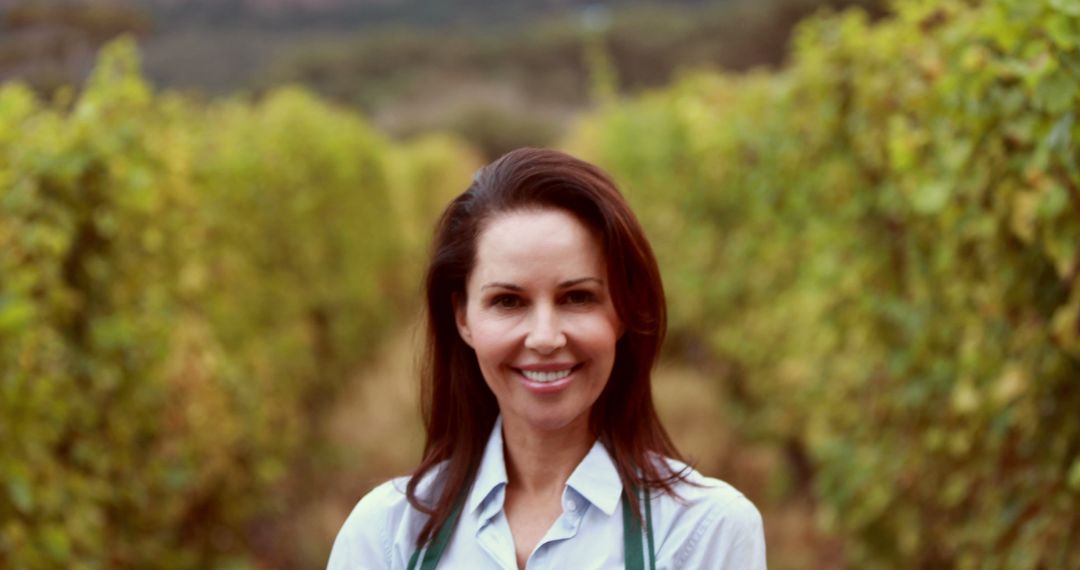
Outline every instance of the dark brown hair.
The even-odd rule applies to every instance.
[[[467,278],[474,266],[477,239],[492,216],[532,208],[556,208],[572,214],[593,231],[601,241],[614,308],[626,331],[617,342],[615,360],[609,381],[590,412],[590,428],[611,453],[625,487],[673,493],[673,484],[684,476],[650,454],[682,459],[660,422],[652,400],[651,373],[666,331],[666,306],[657,263],[642,228],[610,177],[595,166],[555,150],[525,148],[512,151],[480,170],[468,190],[450,203],[437,225],[426,281],[427,339],[422,404],[426,433],[424,455],[406,487],[410,505],[431,516],[418,537],[417,547],[427,542],[448,518],[458,495],[465,492],[478,468],[491,430],[499,413],[497,401],[483,379],[474,350],[461,339],[455,323],[454,297],[465,298]],[[443,462],[433,504],[426,504],[417,497],[417,485],[424,476]],[[635,515],[641,517],[636,495],[629,495]]]

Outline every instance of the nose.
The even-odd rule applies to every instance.
[[[530,326],[525,341],[525,347],[544,355],[550,354],[566,345],[566,339],[559,316],[556,311],[549,307],[538,306],[534,312],[530,321]]]

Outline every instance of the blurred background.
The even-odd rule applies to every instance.
[[[414,466],[422,444],[416,400],[421,278],[433,220],[482,164],[519,145],[558,147],[602,166],[616,178],[643,221],[661,262],[671,315],[669,339],[654,380],[658,406],[675,440],[703,472],[734,483],[764,514],[770,568],[1079,568],[1080,558],[1080,6],[1075,0],[686,0],[679,1],[145,0],[0,0],[0,568],[319,568],[351,507],[373,486]]]

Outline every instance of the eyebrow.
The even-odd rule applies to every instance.
[[[605,283],[601,279],[593,277],[583,277],[562,282],[556,288],[563,289],[573,287],[592,280],[601,286]],[[512,283],[500,282],[491,282],[482,286],[481,290],[489,288],[500,288],[518,292],[524,291],[523,288]]]

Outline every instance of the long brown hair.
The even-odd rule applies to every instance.
[[[437,225],[426,281],[427,321],[427,349],[423,379],[422,410],[427,434],[423,458],[407,485],[407,499],[414,508],[430,516],[417,539],[418,548],[428,541],[448,518],[458,496],[466,491],[479,465],[499,410],[495,397],[485,383],[473,349],[462,340],[455,325],[454,298],[465,298],[466,282],[474,264],[477,240],[487,221],[499,214],[527,208],[556,208],[573,214],[601,238],[613,304],[626,332],[617,342],[615,360],[609,381],[590,412],[590,428],[612,455],[625,488],[648,488],[673,495],[673,485],[684,476],[650,454],[683,460],[654,411],[650,375],[666,331],[666,304],[656,259],[639,223],[611,178],[596,166],[555,150],[525,148],[512,151],[480,170],[468,190],[450,203]],[[434,504],[426,504],[417,495],[417,485],[425,475],[442,463]],[[636,495],[628,494],[635,516],[641,517]]]

